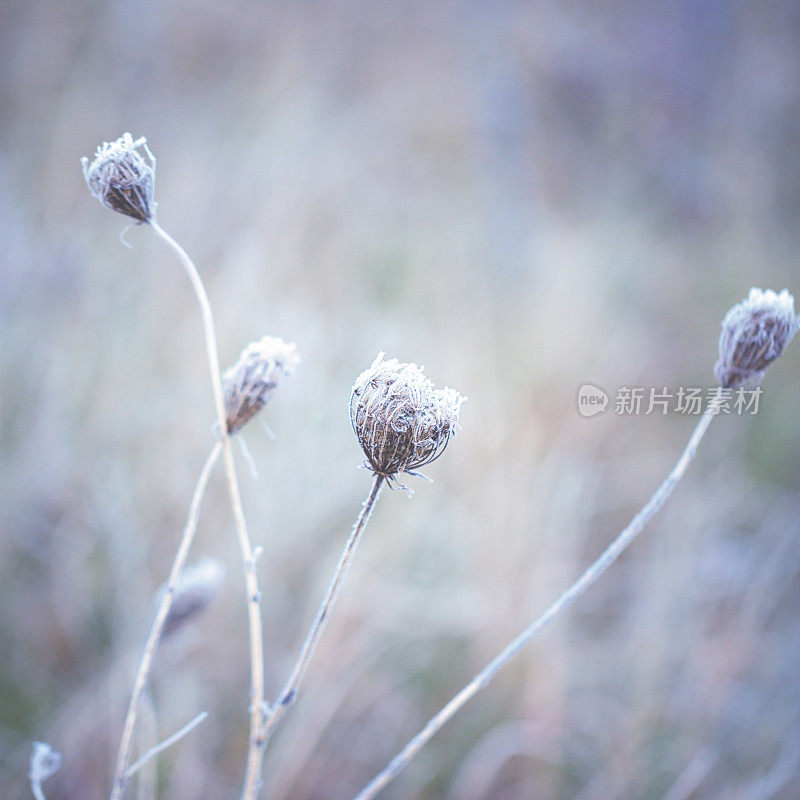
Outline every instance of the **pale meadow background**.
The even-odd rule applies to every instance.
[[[212,441],[213,412],[198,310],[175,257],[144,227],[118,237],[126,222],[94,202],[84,185],[78,158],[126,130],[147,137],[158,159],[159,219],[196,259],[213,303],[224,366],[251,340],[267,333],[297,342],[304,361],[265,411],[274,441],[256,424],[244,433],[260,477],[239,468],[249,527],[260,547],[269,694],[281,686],[370,481],[346,416],[349,386],[379,351],[424,364],[432,379],[466,393],[461,434],[428,472],[434,484],[410,479],[416,495],[384,492],[299,699],[267,755],[263,799],[349,800],[465,681],[550,602],[612,539],[672,466],[694,424],[682,415],[581,418],[574,408],[578,385],[710,386],[721,318],[754,285],[800,291],[800,5],[793,2],[389,2],[84,2],[0,0],[0,312],[2,316],[2,527],[0,531],[0,798],[26,799],[30,740],[45,739],[64,754],[64,768],[45,784],[48,800],[102,800],[106,794],[130,685],[157,588],[167,574],[197,475]],[[384,795],[387,799],[786,800],[800,796],[800,398],[798,392],[799,344],[769,370],[759,415],[717,419],[688,474],[665,510],[614,568],[446,728]],[[227,565],[225,591],[209,612],[159,651],[142,743],[171,733],[202,709],[212,717],[158,762],[161,798],[236,798],[246,749],[248,668],[243,581],[220,470],[207,498],[191,562],[210,554]]]

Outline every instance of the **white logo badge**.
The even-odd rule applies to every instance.
[[[600,388],[592,384],[582,384],[577,393],[577,406],[579,413],[583,416],[588,418],[605,411],[609,400],[608,395]]]

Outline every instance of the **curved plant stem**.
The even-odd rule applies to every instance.
[[[372,800],[396,777],[409,762],[462,707],[489,683],[502,668],[528,644],[544,627],[578,598],[612,565],[664,503],[682,477],[695,455],[700,442],[717,412],[718,392],[700,420],[676,465],[648,502],[594,563],[547,610],[508,645],[436,714],[428,722],[425,726],[379,774],[358,794],[354,800]]]
[[[116,764],[111,796],[112,800],[117,800],[121,797],[130,774],[128,766],[141,696],[146,686],[152,664],[174,597],[174,592],[187,558],[197,527],[201,503],[207,487],[209,479],[221,451],[221,443],[216,443],[208,456],[195,487],[186,524],[171,568],[170,573],[148,636],[144,650],[139,664],[125,721]]]
[[[176,732],[163,741],[152,747],[132,765],[127,768],[124,776],[127,781],[130,778],[146,764],[157,755],[170,747],[190,732],[208,717],[208,712],[204,711],[197,715],[188,723]]]
[[[263,639],[260,606],[261,599],[255,566],[255,556],[248,536],[237,479],[230,438],[227,426],[214,325],[209,301],[203,283],[195,266],[183,248],[153,220],[150,224],[154,232],[174,250],[182,264],[191,282],[201,309],[205,339],[219,429],[227,478],[228,489],[242,561],[247,597],[251,671],[250,704],[250,731],[248,752],[241,800],[255,800],[260,782],[260,770],[263,749],[260,745],[260,734],[263,724],[264,694],[264,670]]]
[[[326,625],[362,534],[368,523],[373,509],[380,493],[384,479],[382,475],[376,475],[369,494],[365,500],[344,547],[332,579],[325,595],[318,609],[290,675],[280,693],[268,710],[261,737],[263,747],[265,747],[272,733],[290,705],[294,702],[300,685]]]

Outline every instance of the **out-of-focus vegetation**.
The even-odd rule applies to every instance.
[[[49,800],[104,799],[134,670],[156,593],[172,558],[196,477],[211,443],[213,412],[199,318],[186,278],[172,255],[143,226],[118,237],[126,222],[88,196],[78,158],[126,130],[146,136],[158,159],[159,220],[191,251],[208,283],[224,364],[232,363],[245,343],[268,332],[298,343],[304,361],[266,410],[275,441],[254,425],[245,434],[260,476],[241,475],[244,503],[260,559],[269,694],[281,686],[369,483],[346,411],[350,383],[379,351],[425,364],[430,378],[468,394],[460,434],[409,501],[400,491],[383,496],[303,691],[267,757],[263,798],[348,800],[462,684],[566,586],[617,532],[671,467],[695,420],[678,414],[581,418],[574,409],[577,386],[711,386],[720,320],[752,285],[800,291],[800,8],[793,2],[534,3],[203,2],[6,2],[0,8],[0,308],[2,316],[2,527],[0,535],[0,797],[26,798],[30,741],[42,738],[64,754],[64,766],[45,786]],[[796,391],[800,348],[795,342],[768,373],[758,416],[720,418],[670,504],[614,569],[444,730],[386,793],[386,798],[506,799],[796,798],[800,792],[800,399]],[[247,632],[239,560],[220,472],[206,500],[192,562],[211,554],[228,568],[224,595],[199,622],[166,642],[157,659],[140,744],[147,747],[205,709],[211,719],[162,757],[154,781],[168,798],[237,797],[247,740]]]

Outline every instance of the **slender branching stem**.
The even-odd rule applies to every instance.
[[[547,610],[508,645],[436,714],[428,722],[424,727],[353,800],[372,800],[399,774],[410,761],[461,708],[490,682],[501,669],[541,632],[543,628],[582,595],[616,560],[662,506],[684,474],[717,411],[717,394],[701,418],[676,465],[648,502],[594,563]]]
[[[376,474],[369,494],[364,502],[345,545],[326,593],[318,609],[290,675],[274,703],[270,706],[262,734],[262,743],[265,748],[270,736],[288,708],[296,698],[301,683],[326,625],[363,532],[366,527],[382,487],[384,476]]]
[[[205,720],[208,716],[208,712],[204,711],[197,715],[188,723],[166,739],[162,741],[145,752],[136,762],[126,769],[124,776],[126,781],[131,777],[146,764],[157,755],[170,747],[185,736]]]
[[[264,694],[264,669],[263,638],[260,605],[261,599],[255,566],[255,556],[248,536],[237,479],[230,438],[228,431],[213,318],[207,294],[197,269],[184,249],[165,231],[152,219],[150,224],[155,233],[175,251],[191,282],[201,309],[205,339],[230,499],[242,561],[247,597],[251,670],[250,705],[250,732],[248,752],[241,800],[255,800],[260,782],[260,771],[263,748],[259,745],[263,724]]]
[[[140,660],[128,708],[117,758],[111,796],[111,800],[120,800],[129,776],[127,767],[131,752],[141,696],[145,689],[152,664],[174,597],[175,589],[186,561],[197,527],[201,503],[207,487],[210,476],[221,452],[221,443],[215,443],[204,465],[194,490],[187,520],[175,558]]]

